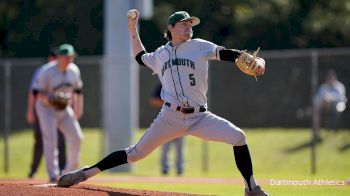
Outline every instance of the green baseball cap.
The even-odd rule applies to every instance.
[[[199,24],[200,23],[200,19],[199,18],[194,16],[190,16],[187,12],[183,11],[178,11],[176,12],[169,17],[168,21],[168,25],[174,25],[178,22],[182,21],[191,20],[192,22],[192,26],[195,26]]]
[[[60,45],[57,49],[57,55],[73,56],[75,56],[76,53],[75,52],[74,47],[70,44],[64,44]]]

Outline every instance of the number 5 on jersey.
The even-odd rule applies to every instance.
[[[190,84],[191,86],[195,86],[196,84],[194,76],[194,74],[189,74]]]

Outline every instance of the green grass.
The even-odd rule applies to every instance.
[[[157,190],[167,192],[183,192],[196,194],[211,195],[229,196],[236,195],[243,195],[243,190],[242,186],[236,185],[222,185],[218,184],[214,185],[194,185],[172,184],[165,184],[141,183],[136,184],[130,183],[120,183],[116,184],[110,183],[98,184],[101,185],[118,188],[128,188],[150,190]],[[272,195],[285,196],[333,196],[338,195],[340,196],[349,195],[350,191],[350,187],[330,187],[296,186],[272,186],[266,185],[262,188],[269,191],[267,192]]]
[[[253,161],[255,176],[258,182],[262,179],[269,181],[273,179],[280,180],[342,180],[350,178],[350,148],[344,148],[350,144],[350,130],[335,133],[322,131],[323,142],[317,146],[317,174],[311,174],[310,159],[310,147],[296,149],[309,142],[310,136],[310,130],[306,129],[283,129],[275,128],[273,129],[245,129]],[[209,163],[208,161],[209,169],[206,173],[202,171],[202,150],[203,141],[193,137],[186,137],[186,164],[185,177],[203,177],[230,178],[241,179],[240,175],[235,165],[233,155],[233,151],[231,147],[225,144],[217,143],[209,143],[208,147]],[[0,140],[1,161],[0,162],[0,178],[25,178],[29,169],[29,165],[31,160],[33,137],[31,131],[25,131],[16,134],[12,134],[10,138],[10,172],[6,174],[3,170],[3,139]],[[113,182],[102,184],[117,187],[179,192],[196,193],[212,195],[233,195],[242,194],[242,185],[207,184],[199,185],[174,184],[134,183],[121,183],[115,184]],[[264,188],[274,195],[350,195],[350,186],[287,186],[265,185]],[[101,133],[96,129],[84,129],[85,139],[83,143],[81,161],[82,165],[89,165],[93,164],[100,159],[101,145]],[[151,155],[144,159],[133,165],[133,173],[114,173],[104,172],[99,176],[122,175],[149,176],[160,176],[160,170],[159,159],[160,152],[158,148]],[[43,159],[37,176],[41,178],[46,178],[46,174],[44,160]],[[138,132],[136,136],[135,140],[141,136],[142,132]],[[170,176],[176,176],[172,172]]]
[[[18,133],[11,134],[9,141],[9,173],[4,173],[4,163],[3,158],[4,146],[4,142],[3,138],[0,138],[0,150],[1,154],[0,163],[0,178],[22,178],[26,177],[29,171],[30,165],[32,160],[34,137],[32,130],[26,130]],[[101,144],[100,136],[100,132],[96,129],[91,129],[84,132],[84,138],[81,155],[81,164],[94,162],[100,158],[100,142]],[[44,155],[41,160],[40,166],[38,170],[37,177],[42,178],[47,177],[45,166],[45,160]]]

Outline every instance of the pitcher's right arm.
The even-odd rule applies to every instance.
[[[136,9],[136,16],[137,17],[133,18],[128,17],[128,27],[130,38],[132,53],[133,57],[136,57],[139,53],[143,51],[146,52],[145,48],[142,43],[137,29],[138,21],[139,17],[139,13]]]

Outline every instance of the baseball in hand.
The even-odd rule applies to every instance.
[[[256,59],[258,60],[258,64],[257,62],[258,67],[256,71],[257,74],[259,75],[263,75],[265,71],[265,60],[261,58]]]
[[[135,19],[137,15],[137,11],[134,9],[130,10],[127,12],[127,14],[128,18],[133,19]]]

